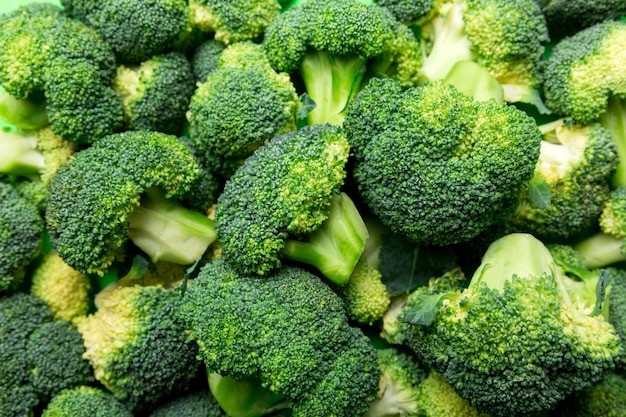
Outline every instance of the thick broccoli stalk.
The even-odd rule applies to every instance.
[[[103,274],[127,244],[129,237],[154,260],[166,260],[189,265],[200,258],[215,239],[215,234],[212,220],[197,212],[182,207],[176,200],[188,194],[199,183],[201,171],[189,148],[175,137],[163,133],[147,131],[129,131],[108,136],[90,147],[75,154],[69,163],[61,167],[50,182],[46,215],[46,221],[53,247],[68,265],[85,274]]]
[[[327,0],[306,2],[290,9],[275,18],[269,25],[266,31],[263,43],[268,52],[270,61],[276,70],[291,73],[297,72],[303,81],[308,95],[316,103],[316,107],[308,114],[308,124],[332,123],[340,126],[345,118],[346,109],[354,95],[361,87],[369,60],[381,57],[384,62],[399,51],[395,43],[399,23],[383,8],[364,4],[356,0],[345,1]],[[413,46],[417,50],[418,45],[416,41]],[[403,78],[410,78],[404,73]]]
[[[367,231],[360,216],[347,196],[338,196],[346,175],[345,166],[349,153],[349,148],[343,129],[330,125],[313,125],[273,138],[255,151],[227,181],[217,203],[215,221],[219,241],[222,245],[224,257],[243,273],[265,275],[280,265],[283,257],[311,263],[329,274],[328,278],[341,285],[347,281],[363,250],[367,236]]]
[[[294,417],[325,416],[361,417],[368,410],[368,403],[374,399],[381,375],[375,350],[370,341],[360,329],[350,326],[341,300],[324,281],[307,271],[296,267],[284,266],[268,276],[242,275],[223,258],[205,265],[185,293],[181,314],[188,330],[188,337],[198,343],[200,358],[205,362],[208,372],[231,377],[236,381],[250,378],[259,380],[264,388],[284,397]]]
[[[59,417],[63,416],[84,417],[132,417],[133,413],[129,410],[110,393],[99,388],[84,385],[73,388],[64,390],[53,398],[42,412],[42,417]]]
[[[539,66],[548,37],[547,27],[540,9],[534,0],[515,1],[499,0],[437,0],[429,17],[420,23],[423,44],[426,54],[421,71],[423,82],[444,79],[456,62],[468,60],[473,61],[484,67],[494,76],[504,89],[504,99],[508,102],[526,102],[534,105],[542,112],[550,112],[543,103],[538,91],[541,81]]]
[[[47,126],[49,122],[48,116],[46,110],[47,103],[43,97],[33,97],[38,94],[32,94],[29,98],[19,99],[11,95],[5,90],[0,93],[0,118],[9,124],[19,129],[27,131],[34,130]]]
[[[397,81],[372,79],[353,101],[348,111],[344,127],[354,155],[353,177],[364,202],[375,215],[393,232],[417,244],[432,245],[446,245],[466,241],[476,236],[494,223],[502,220],[514,210],[521,191],[532,177],[539,154],[542,135],[534,120],[520,110],[495,101],[479,101],[460,92],[452,85],[439,81],[424,86],[404,89]]]
[[[495,415],[528,416],[550,410],[570,394],[599,382],[613,370],[623,351],[614,328],[597,310],[606,281],[604,276],[596,275],[599,292],[585,281],[575,281],[558,265],[542,242],[527,234],[510,234],[492,243],[484,256],[467,289],[463,291],[431,296],[420,293],[411,294],[400,320],[406,324],[405,335],[407,343],[429,365],[442,374],[446,382],[481,412]]]
[[[256,378],[237,379],[236,380],[229,376],[222,376],[212,371],[208,376],[210,391],[221,408],[230,417],[254,417],[261,416],[285,409],[288,407],[283,395],[275,393],[263,386],[261,380]]]

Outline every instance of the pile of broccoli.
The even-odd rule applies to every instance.
[[[18,6],[0,6],[0,314],[0,417],[626,417],[626,156],[626,5],[620,0],[37,0]]]

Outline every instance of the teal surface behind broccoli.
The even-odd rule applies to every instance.
[[[113,397],[110,393],[98,388],[87,386],[81,386],[64,390],[53,398],[42,413],[42,417],[132,417],[133,415],[125,406]]]

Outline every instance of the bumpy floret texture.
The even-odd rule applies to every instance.
[[[132,413],[109,393],[98,388],[87,386],[81,386],[74,388],[65,390],[53,398],[43,412],[41,417],[132,417]]]
[[[626,380],[623,375],[611,373],[607,378],[591,387],[574,394],[563,402],[557,409],[555,415],[561,417],[622,417],[626,415]]]
[[[221,409],[212,393],[207,389],[201,390],[185,394],[158,407],[150,415],[150,417],[225,417],[226,415]]]
[[[608,19],[617,20],[620,15],[626,14],[626,4],[620,0],[548,0],[543,2],[542,7],[542,11],[546,19],[550,32],[550,36],[555,40],[572,35],[581,30]]]

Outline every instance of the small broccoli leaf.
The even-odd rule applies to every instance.
[[[307,94],[303,93],[300,97],[300,101],[302,105],[298,111],[297,118],[297,124],[298,128],[308,125],[308,117],[309,113],[315,109],[316,105],[315,101]]]
[[[401,321],[410,324],[422,326],[429,326],[435,319],[444,300],[447,296],[447,294],[435,294],[423,296],[417,304],[406,308],[401,318]]]
[[[456,255],[452,250],[442,247],[420,246],[394,235],[383,235],[380,253],[380,270],[382,281],[386,286],[389,293],[394,296],[410,292],[419,286],[426,285],[431,278],[441,276],[455,265],[457,259]]]
[[[181,296],[185,297],[184,296],[187,288],[189,278],[194,279],[198,275],[201,266],[204,265],[203,259],[202,257],[197,260],[185,270],[185,274],[181,286]]]
[[[541,209],[546,208],[551,204],[551,192],[550,185],[539,175],[536,173],[529,183],[528,190],[529,197],[530,203],[533,207]]]
[[[602,308],[605,298],[606,294],[606,290],[611,280],[611,275],[607,270],[602,270],[596,286],[596,303],[593,311],[590,315],[595,316],[602,314]]]

